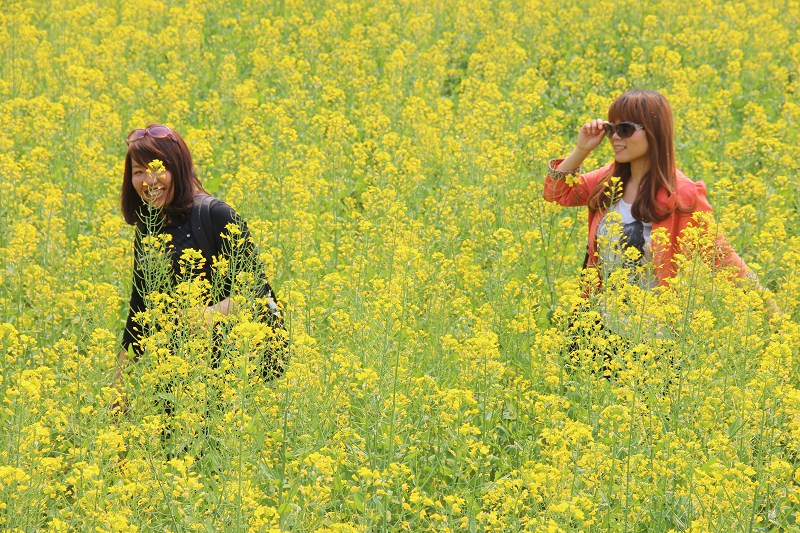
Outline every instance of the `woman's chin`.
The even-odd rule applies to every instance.
[[[143,197],[142,199],[143,203],[151,208],[160,209],[164,206],[165,202],[165,197],[152,198],[148,197]]]

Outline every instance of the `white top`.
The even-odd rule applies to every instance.
[[[635,282],[645,288],[653,288],[657,283],[651,267],[653,262],[651,247],[652,240],[651,235],[652,223],[638,220],[632,214],[632,204],[621,199],[612,205],[599,224],[597,235],[597,246],[602,275],[604,279],[614,270],[623,267],[631,269],[631,282]],[[628,248],[634,248],[638,253],[634,252]]]

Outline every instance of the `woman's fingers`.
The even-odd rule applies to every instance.
[[[604,127],[605,121],[601,119],[594,119],[582,125],[579,132],[577,145],[580,150],[587,152],[594,150],[602,141],[605,133]]]
[[[604,129],[605,121],[601,119],[593,119],[593,120],[584,124],[581,129],[583,133],[592,136],[596,136],[604,133]]]

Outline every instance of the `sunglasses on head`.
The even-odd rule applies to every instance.
[[[619,138],[623,139],[632,136],[637,130],[644,129],[642,125],[630,122],[626,122],[614,123],[606,122],[604,126],[606,135],[610,139],[616,133]]]
[[[171,129],[162,125],[157,125],[146,129],[134,129],[126,138],[126,142],[128,145],[143,138],[148,135],[154,138],[168,138],[177,143],[177,140]]]

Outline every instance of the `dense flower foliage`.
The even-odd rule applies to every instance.
[[[15,531],[350,531],[405,530],[795,530],[800,522],[800,168],[799,2],[640,2],[375,0],[346,2],[165,0],[8,0],[0,11],[0,302],[0,529]],[[782,314],[772,316],[762,293],[706,266],[704,234],[688,234],[678,274],[668,290],[642,291],[621,277],[607,279],[603,305],[619,328],[601,328],[597,307],[581,299],[586,213],[543,202],[540,192],[548,158],[566,155],[583,120],[604,116],[612,98],[633,86],[658,89],[675,109],[678,166],[690,177],[706,181],[719,228],[774,295]],[[131,281],[133,230],[124,224],[118,208],[126,133],[155,121],[173,126],[188,139],[202,182],[247,219],[272,283],[285,307],[292,361],[281,379],[265,382],[252,371],[253,354],[265,340],[242,296],[241,312],[230,317],[222,357],[213,365],[204,318],[188,312],[208,288],[186,279],[173,293],[153,293],[148,319],[160,325],[146,341],[145,356],[125,370],[123,395],[111,386]],[[598,166],[613,158],[605,146],[585,165]]]

